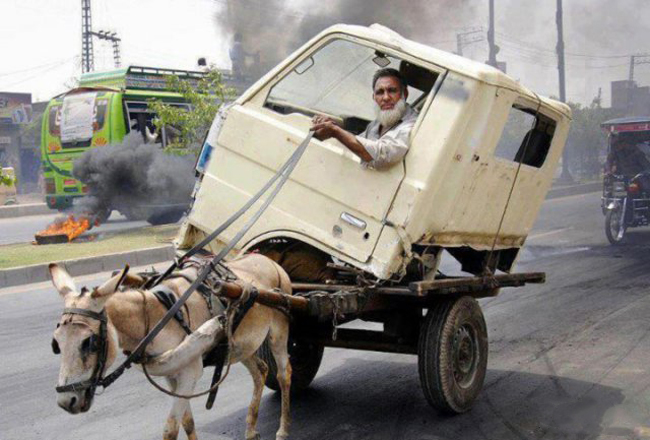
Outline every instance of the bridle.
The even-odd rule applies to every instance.
[[[107,322],[107,317],[104,309],[98,313],[88,309],[72,308],[64,308],[62,315],[71,314],[85,316],[96,320],[100,322],[99,334],[94,334],[90,338],[95,338],[90,345],[90,352],[97,352],[97,362],[90,379],[56,387],[57,393],[72,392],[77,392],[86,390],[88,399],[92,399],[98,386],[103,386],[103,375],[105,370],[108,353]],[[53,340],[53,351],[57,354],[60,352],[57,346]]]

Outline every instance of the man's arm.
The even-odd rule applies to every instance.
[[[322,117],[316,117],[312,128],[315,132],[315,137],[320,140],[325,140],[331,138],[335,138],[361,159],[366,162],[371,162],[373,158],[359,141],[355,135],[345,130],[333,122],[331,119]]]

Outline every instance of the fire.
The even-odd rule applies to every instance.
[[[63,236],[67,236],[67,241],[71,241],[81,235],[81,234],[92,227],[91,220],[87,217],[82,216],[77,219],[73,215],[69,215],[66,220],[58,220],[51,224],[44,230],[36,234],[37,242],[39,237]]]

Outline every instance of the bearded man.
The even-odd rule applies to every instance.
[[[387,168],[402,160],[408,150],[410,133],[416,121],[418,114],[405,102],[408,95],[407,84],[397,69],[385,68],[379,70],[374,74],[372,83],[373,91],[373,97],[376,107],[377,119],[370,123],[362,134],[356,136],[340,127],[334,120],[325,116],[314,116],[311,129],[315,131],[315,137],[320,140],[335,138],[361,159],[363,166],[375,169]]]

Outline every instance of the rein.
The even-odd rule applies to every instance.
[[[240,209],[209,235],[179,258],[159,277],[152,283],[143,287],[149,288],[158,284],[172,273],[182,262],[198,252],[230,226],[249,209],[277,182],[275,187],[257,211],[218,254],[200,271],[197,277],[168,311],[144,337],[122,363],[110,374],[102,378],[105,367],[107,346],[106,331],[106,317],[102,310],[103,320],[99,318],[100,314],[84,309],[64,309],[70,312],[91,317],[100,320],[100,333],[104,328],[102,340],[104,351],[102,362],[98,362],[90,380],[83,381],[57,388],[57,392],[76,391],[88,388],[93,395],[97,386],[101,386],[105,389],[121,376],[134,363],[141,361],[148,345],[177,313],[191,295],[221,263],[223,259],[236,245],[257,221],[275,198],[288,179],[312,139],[314,133],[311,129],[308,134],[296,150],[269,181]]]

